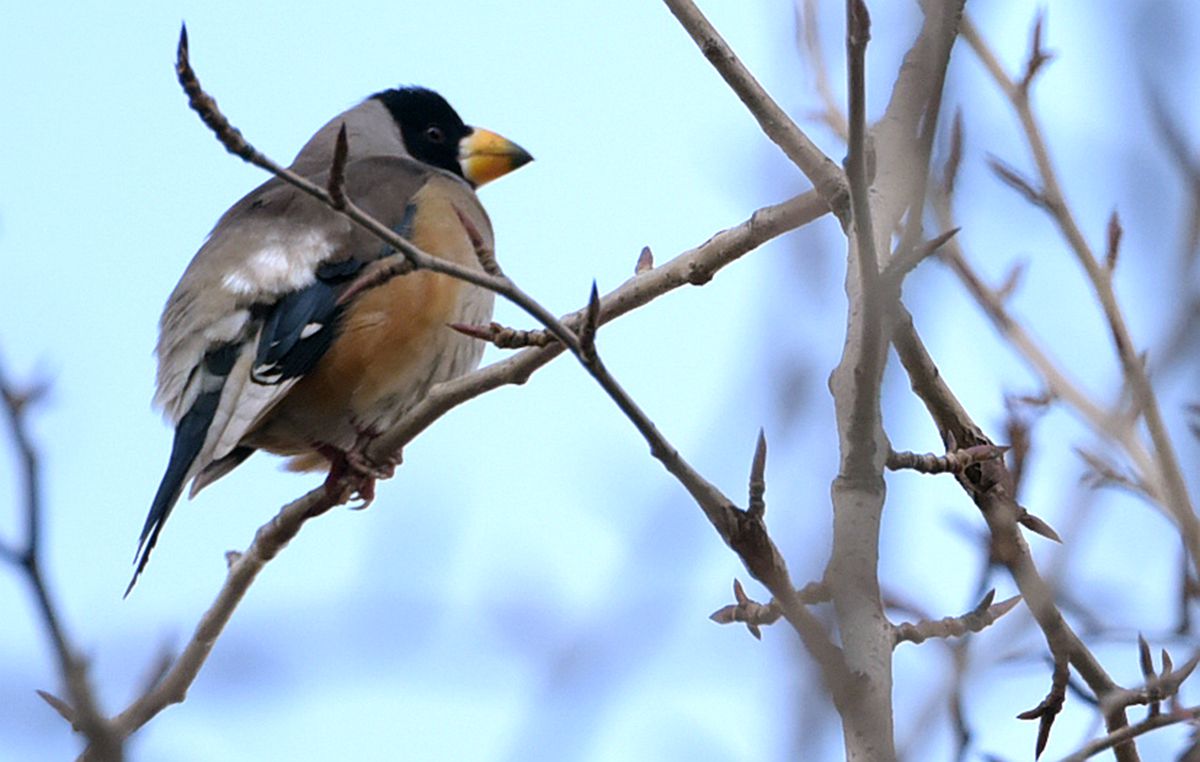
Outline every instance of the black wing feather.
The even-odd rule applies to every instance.
[[[365,266],[362,261],[350,259],[322,264],[317,270],[315,283],[287,294],[270,308],[261,332],[251,376],[255,382],[270,385],[301,376],[310,371],[332,343],[344,306],[338,303],[339,292]]]
[[[256,320],[263,320],[250,380],[265,385],[273,385],[302,376],[312,369],[332,344],[346,305],[338,302],[340,296],[368,263],[360,259],[350,258],[318,265],[314,284],[285,294],[275,304],[258,304],[250,309]],[[168,466],[154,499],[142,531],[136,556],[137,567],[125,594],[129,594],[146,565],[166,519],[181,496],[185,481],[204,443],[217,410],[226,380],[245,342],[227,342],[207,352],[197,372],[203,373],[201,392],[177,425]],[[254,453],[254,448],[242,445],[224,458],[205,467],[232,468]],[[400,221],[392,229],[404,238],[409,236],[417,207],[409,202]],[[383,258],[396,252],[385,243],[376,254],[376,258]],[[259,199],[252,202],[252,207],[265,204]]]

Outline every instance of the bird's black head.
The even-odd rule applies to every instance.
[[[461,118],[442,96],[431,90],[418,87],[403,87],[384,91],[371,96],[383,104],[389,111],[400,129],[403,141],[409,153],[413,158],[463,177],[463,169],[459,161],[460,141],[472,133],[472,128],[464,124]]]

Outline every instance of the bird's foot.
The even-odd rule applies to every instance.
[[[325,485],[327,492],[342,502],[346,502],[356,496],[363,501],[361,505],[353,506],[354,511],[364,509],[374,501],[376,480],[391,478],[394,474],[396,467],[401,462],[399,457],[390,457],[381,462],[365,454],[365,445],[370,442],[370,438],[361,434],[351,450],[345,451],[328,446],[320,446],[318,450],[330,460],[331,466]]]

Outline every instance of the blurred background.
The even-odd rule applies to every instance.
[[[163,651],[182,647],[225,576],[224,551],[246,547],[255,528],[322,477],[281,473],[278,461],[260,455],[176,511],[137,590],[122,601],[138,534],[170,449],[171,431],[151,409],[157,319],[166,296],[219,214],[265,176],[225,153],[186,105],[172,71],[180,20],[188,22],[193,63],[205,87],[253,144],[284,164],[324,121],[371,93],[405,82],[439,89],[466,119],[520,142],[538,161],[482,191],[507,273],[558,314],[583,306],[593,277],[604,293],[629,278],[644,244],[661,262],[807,187],[660,3],[355,2],[167,2],[21,3],[6,10],[0,38],[0,361],[14,381],[49,380],[53,389],[33,420],[46,478],[45,565],[69,632],[90,660],[105,708],[123,709]],[[405,463],[367,512],[337,510],[308,526],[255,583],[187,697],[135,736],[134,760],[644,760],[840,759],[840,729],[793,631],[770,626],[762,642],[707,620],[745,571],[627,422],[574,362],[561,358],[522,387],[501,389],[452,412],[405,450]],[[705,286],[677,291],[601,330],[599,347],[610,367],[687,459],[730,495],[741,499],[758,427],[769,437],[768,522],[798,585],[819,577],[827,560],[836,436],[826,377],[842,351],[844,239],[827,218],[747,255]],[[1099,250],[1110,210],[1119,208],[1126,233],[1117,285],[1133,334],[1149,356],[1188,473],[1197,461],[1184,405],[1196,400],[1190,191],[1149,113],[1155,87],[1184,134],[1200,135],[1199,14],[1187,1],[971,0],[968,10],[1012,73],[1022,68],[1036,11],[1047,8],[1046,44],[1058,55],[1037,83],[1034,100],[1074,209]],[[1032,538],[1040,566],[1060,583],[1067,612],[1117,680],[1138,683],[1135,632],[1184,661],[1197,644],[1180,622],[1181,553],[1171,524],[1131,494],[1085,490],[1077,447],[1095,444],[1070,413],[1053,408],[1037,419],[1022,502],[1065,536],[1063,548]],[[1010,307],[1099,401],[1116,400],[1119,369],[1090,290],[1050,224],[987,171],[988,155],[1029,167],[1014,117],[970,51],[959,43],[949,73],[944,114],[962,109],[967,139],[956,204],[967,258],[995,285],[1020,261],[1028,268]],[[1050,678],[1041,638],[1023,607],[955,652],[940,642],[896,650],[896,735],[907,759],[954,759],[960,744],[953,703],[971,734],[964,759],[1030,759],[1037,726],[1014,718],[1043,699]],[[991,586],[1013,595],[1006,573],[987,570],[982,521],[952,479],[891,474],[880,573],[896,620],[962,614]],[[979,423],[1003,441],[1007,395],[1038,395],[1043,388],[997,336],[947,268],[930,261],[909,280],[905,297],[944,375]],[[24,579],[6,567],[0,570],[0,760],[73,759],[78,741],[33,690],[61,688]],[[845,151],[825,125],[790,1],[700,3],[763,84],[837,160]],[[882,114],[899,62],[920,24],[916,3],[871,2],[870,113]],[[895,449],[938,450],[938,437],[894,361],[887,374],[885,421]],[[843,91],[842,3],[818,1],[819,33],[836,96]],[[1051,739],[1050,759],[1072,751],[1096,729],[1093,711],[1072,694]],[[0,448],[0,537],[21,541],[15,459],[7,439]],[[1167,759],[1185,740],[1176,728],[1143,741],[1144,759]],[[497,320],[529,328],[526,317],[501,303]]]

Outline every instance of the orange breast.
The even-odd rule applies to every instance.
[[[452,322],[486,320],[490,316],[491,296],[477,287],[445,275],[420,271],[395,278],[358,296],[343,316],[339,335],[314,369],[294,386],[246,441],[279,454],[295,454],[309,449],[315,441],[348,448],[359,431],[376,430],[391,424],[399,414],[423,397],[433,383],[469,370],[477,363],[481,346],[447,327]],[[452,200],[436,193],[437,177],[416,195],[418,212],[413,217],[410,240],[425,252],[480,270],[470,237],[456,214]],[[475,198],[464,212],[471,214],[490,246],[491,228]]]

